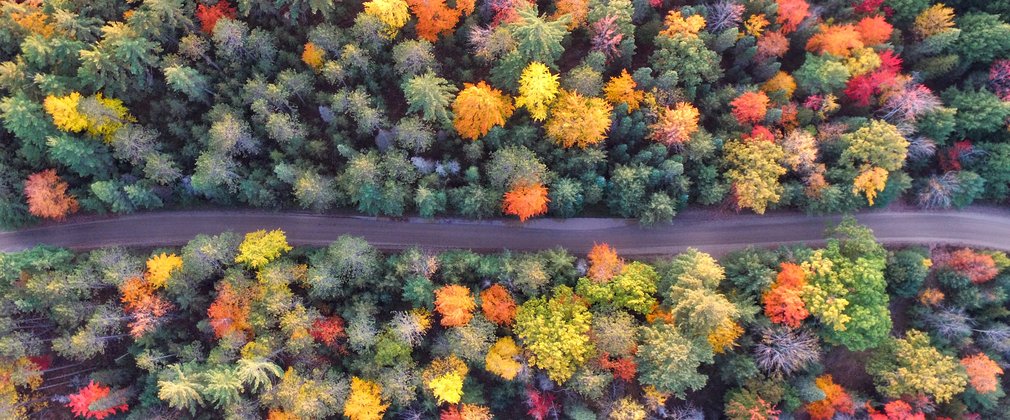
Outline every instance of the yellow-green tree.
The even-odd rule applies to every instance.
[[[352,377],[350,388],[350,393],[344,405],[344,416],[352,420],[381,420],[389,404],[382,404],[381,395],[382,388],[379,384],[356,377]]]
[[[867,370],[873,377],[878,391],[885,396],[896,399],[908,395],[925,395],[931,397],[938,403],[945,403],[964,390],[968,382],[968,377],[964,368],[955,357],[943,353],[932,346],[928,335],[915,329],[907,331],[905,338],[899,339],[894,338],[876,353],[867,365]]]
[[[759,214],[763,214],[769,204],[773,204],[779,201],[783,188],[779,182],[779,177],[785,174],[786,170],[779,162],[783,160],[785,154],[781,146],[771,142],[758,140],[739,141],[734,140],[727,143],[724,147],[724,157],[727,167],[726,176],[732,183],[736,203],[739,208],[748,208]]]
[[[247,233],[244,240],[239,247],[239,253],[236,257],[235,262],[244,264],[254,269],[258,269],[278,257],[283,253],[290,251],[292,248],[287,242],[285,233],[281,230],[277,229],[269,232],[263,230]]]
[[[542,297],[529,300],[518,309],[516,317],[515,332],[531,354],[529,360],[531,365],[545,370],[551,379],[558,383],[564,383],[593,353],[593,347],[588,334],[591,326],[592,316],[581,299],[568,286],[558,286],[550,298]]]
[[[46,111],[53,119],[54,124],[61,130],[71,132],[79,132],[86,131],[89,135],[102,138],[108,142],[119,128],[126,123],[135,120],[120,100],[105,97],[100,93],[85,98],[79,92],[71,92],[70,94],[60,97],[49,95],[44,101],[43,106]]]
[[[535,121],[543,121],[547,116],[548,107],[557,96],[559,87],[558,76],[551,73],[547,66],[539,62],[531,62],[523,71],[519,81],[519,95],[516,99],[516,107],[526,107]]]
[[[585,97],[576,92],[562,89],[556,101],[551,109],[551,115],[545,126],[548,135],[557,143],[566,148],[576,146],[582,148],[602,142],[606,138],[606,134],[610,127],[612,106],[601,98]]]

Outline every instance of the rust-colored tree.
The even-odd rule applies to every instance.
[[[487,319],[496,324],[504,326],[509,326],[514,322],[516,310],[516,304],[510,293],[500,284],[496,283],[480,293],[481,307],[483,313]]]
[[[886,21],[882,15],[863,17],[856,25],[857,30],[863,43],[869,46],[877,45],[885,42],[889,40],[893,31],[892,25]]]
[[[637,365],[632,357],[617,357],[611,358],[609,353],[605,352],[601,354],[599,361],[600,366],[605,369],[610,371],[614,376],[616,378],[629,382],[635,379]]]
[[[460,10],[451,8],[447,6],[444,0],[407,0],[410,10],[418,19],[416,29],[418,36],[434,43],[440,34],[444,33],[451,32],[457,23],[461,14]]]
[[[762,298],[766,316],[773,322],[794,328],[798,328],[809,314],[801,297],[802,290],[806,283],[806,273],[802,267],[793,263],[782,263],[780,271],[775,282]]]
[[[732,112],[734,116],[740,124],[755,124],[763,121],[768,110],[769,98],[766,93],[762,91],[756,92],[745,92],[731,102]]]
[[[603,244],[595,244],[587,255],[590,265],[587,271],[587,276],[591,279],[597,282],[605,282],[609,280],[620,273],[623,267],[623,261],[618,255],[614,249],[604,242]]]
[[[988,282],[997,276],[999,271],[992,256],[980,253],[970,249],[966,248],[952,252],[946,261],[946,265],[950,268],[968,277],[973,283],[978,284]]]
[[[662,143],[673,149],[679,150],[689,141],[692,135],[698,131],[700,113],[698,109],[688,102],[677,102],[673,108],[664,108],[658,112],[657,121],[649,126],[650,132],[649,139]]]
[[[853,24],[845,24],[843,25],[821,25],[820,32],[811,37],[808,41],[806,48],[809,51],[821,54],[829,54],[840,57],[848,57],[853,49],[862,48],[864,45],[859,32]]]
[[[144,278],[134,277],[126,280],[120,286],[121,299],[124,311],[131,319],[128,326],[132,337],[139,338],[152,331],[157,327],[160,320],[172,310],[173,306],[170,302],[155,294],[155,285]]]
[[[777,22],[781,25],[782,31],[786,34],[790,33],[796,30],[809,13],[809,4],[804,0],[776,0],[778,8],[777,15]]]
[[[58,220],[62,220],[68,215],[78,211],[78,203],[75,197],[67,194],[68,184],[61,180],[54,169],[49,169],[30,175],[26,181],[24,189],[30,213],[38,217]]]
[[[466,325],[471,319],[473,315],[472,311],[477,307],[469,289],[460,285],[447,285],[435,290],[435,304],[436,310],[441,316],[441,325],[447,327],[456,327]]]
[[[805,407],[812,420],[831,420],[837,412],[839,412],[850,415],[854,414],[855,408],[850,395],[839,385],[833,382],[833,378],[829,373],[816,378],[815,382],[816,386],[824,392],[825,398],[821,400],[810,403]]]
[[[237,290],[229,282],[220,282],[218,288],[218,296],[208,309],[209,322],[218,338],[236,334],[251,334],[252,328],[248,321],[250,310],[250,294]]]
[[[342,351],[341,341],[347,337],[344,320],[338,316],[334,315],[332,316],[319,318],[314,321],[309,332],[314,339],[326,345]]]
[[[519,185],[514,187],[503,195],[503,210],[506,214],[518,216],[520,221],[524,222],[531,217],[541,215],[547,212],[547,205],[550,201],[548,197],[548,189],[543,185],[538,183],[531,185]]]
[[[200,22],[202,31],[208,34],[212,34],[218,20],[223,17],[230,18],[235,18],[237,14],[237,10],[226,0],[220,0],[212,6],[208,6],[204,4],[198,4],[196,12],[196,17]]]

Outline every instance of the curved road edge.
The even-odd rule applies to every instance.
[[[776,246],[782,244],[822,245],[825,228],[841,220],[841,216],[810,216],[798,213],[779,213],[765,216],[726,214],[702,210],[687,211],[667,225],[644,229],[628,219],[540,219],[523,224],[512,220],[410,219],[398,220],[360,216],[225,210],[153,212],[101,218],[82,217],[11,232],[0,232],[0,251],[9,252],[44,244],[82,250],[108,246],[154,247],[184,244],[199,234],[216,234],[227,231],[241,233],[262,229],[283,229],[292,245],[324,246],[344,233],[363,237],[382,250],[397,250],[415,246],[436,250],[453,249],[530,251],[561,247],[577,254],[587,252],[594,243],[607,242],[625,256],[646,256],[678,253],[690,247],[719,255],[750,246]],[[971,208],[961,211],[880,211],[855,214],[856,220],[872,229],[880,242],[889,245],[918,244],[951,244],[1010,251],[1010,213],[1004,209]]]

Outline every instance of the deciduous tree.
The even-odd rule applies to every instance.
[[[574,91],[562,89],[551,110],[550,117],[545,125],[546,132],[555,142],[566,148],[576,146],[583,149],[601,142],[606,139],[606,134],[611,125],[611,116],[612,106],[601,98],[585,97]]]
[[[110,395],[111,390],[109,387],[90,381],[88,385],[78,390],[77,393],[68,395],[69,402],[66,404],[76,416],[84,418],[92,418],[100,420],[115,414],[116,412],[124,413],[128,410],[128,406],[125,401],[122,395]]]
[[[516,309],[516,305],[510,293],[500,284],[496,283],[480,293],[481,309],[485,317],[490,321],[502,326],[510,326],[514,321]]]
[[[549,298],[544,296],[528,300],[517,310],[515,331],[525,347],[531,354],[529,360],[531,365],[545,370],[550,378],[559,384],[569,379],[578,367],[585,363],[592,353],[592,345],[588,334],[593,317],[586,308],[584,303],[566,286],[559,286]]]
[[[380,420],[389,406],[389,404],[383,404],[381,397],[382,387],[377,383],[359,378],[355,376],[351,378],[350,390],[350,394],[347,398],[343,408],[343,415],[352,420]]]
[[[645,96],[644,92],[636,89],[637,84],[626,69],[622,69],[621,75],[612,77],[603,88],[604,95],[607,101],[615,105],[621,103],[627,104],[628,112],[631,113],[638,109]]]
[[[768,96],[762,91],[756,92],[745,92],[731,102],[732,112],[734,116],[740,124],[755,124],[763,121],[768,110],[769,100]]]
[[[68,184],[61,180],[54,169],[48,169],[29,176],[25,183],[24,191],[27,198],[28,209],[31,214],[39,217],[59,220],[63,220],[67,215],[78,211],[78,204],[75,196],[67,194]]]
[[[279,257],[284,253],[289,251],[293,248],[287,242],[285,233],[278,229],[269,232],[263,230],[247,233],[244,240],[239,246],[239,253],[236,257],[235,262],[244,264],[252,268],[257,269],[265,265],[271,261]]]
[[[237,12],[236,8],[231,6],[227,0],[220,0],[210,7],[205,4],[198,4],[196,11],[196,17],[200,22],[202,31],[208,34],[212,34],[219,19],[223,17],[233,19],[236,17]]]
[[[461,14],[461,10],[448,7],[444,0],[408,0],[407,2],[412,13],[417,16],[418,22],[416,28],[418,36],[434,43],[440,34],[452,31],[459,19]]]
[[[699,129],[699,118],[700,114],[699,110],[689,103],[685,102],[677,102],[673,108],[664,108],[660,110],[657,120],[654,124],[650,125],[650,139],[664,144],[676,150],[682,148]]]
[[[724,159],[729,168],[725,173],[727,178],[732,184],[737,208],[748,208],[759,214],[763,214],[769,204],[773,204],[779,201],[783,189],[778,180],[780,176],[785,175],[786,169],[779,164],[785,156],[782,147],[772,142],[756,140],[747,141],[730,141],[724,147]]]
[[[873,377],[878,391],[889,398],[899,398],[905,395],[926,395],[941,403],[947,402],[966,388],[968,378],[964,368],[956,358],[942,353],[931,345],[929,336],[920,331],[912,329],[907,332],[904,338],[892,338],[881,350],[877,352],[867,365],[867,370]]]
[[[394,39],[397,35],[400,29],[406,24],[410,17],[408,10],[408,4],[403,0],[371,0],[363,4],[365,14],[377,18],[384,26],[383,30],[385,38]]]
[[[491,87],[482,80],[476,84],[465,84],[464,89],[460,91],[452,105],[454,116],[453,123],[458,133],[465,139],[475,140],[484,135],[492,128],[496,126],[504,126],[505,122],[512,114],[514,109],[511,98],[500,91]]]
[[[516,99],[515,107],[526,107],[534,121],[543,121],[547,116],[547,109],[557,96],[559,84],[557,75],[551,74],[550,70],[543,64],[539,62],[531,62],[523,71],[519,81],[519,95]]]
[[[435,309],[441,316],[441,325],[447,327],[457,327],[465,325],[470,321],[473,316],[472,311],[477,307],[469,289],[464,286],[458,285],[447,285],[435,290]]]
[[[514,215],[519,217],[520,221],[524,222],[531,217],[541,215],[547,212],[547,205],[549,201],[547,188],[541,184],[535,184],[533,185],[518,185],[506,192],[503,198],[503,210],[505,214]]]

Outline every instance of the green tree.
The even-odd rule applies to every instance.
[[[620,274],[605,282],[601,283],[587,277],[579,278],[575,292],[588,299],[590,303],[607,307],[611,306],[630,310],[644,315],[650,312],[657,302],[654,297],[658,276],[655,270],[649,265],[639,262],[634,262],[624,265]]]
[[[348,296],[357,291],[364,291],[370,287],[374,288],[383,285],[375,281],[381,273],[380,258],[378,251],[362,238],[346,235],[342,235],[327,247],[316,252],[310,259],[310,266],[306,279],[306,285],[310,296],[316,299],[334,299]]]
[[[449,109],[458,89],[447,80],[437,76],[432,71],[413,77],[404,82],[403,87],[404,95],[408,105],[408,112],[420,112],[425,120],[448,124],[453,120]]]
[[[828,94],[836,92],[845,87],[851,73],[838,58],[827,54],[823,55],[815,55],[808,53],[799,69],[792,73],[800,90],[812,94]]]
[[[993,93],[985,89],[975,90],[963,90],[951,87],[943,92],[943,98],[950,107],[957,109],[955,120],[955,131],[958,135],[966,137],[985,138],[995,134],[1000,131],[1005,131],[1006,121],[1010,116],[1010,103],[1003,101]]]
[[[639,348],[635,357],[640,373],[639,382],[645,385],[654,386],[658,391],[671,393],[681,399],[685,398],[688,390],[696,391],[702,389],[707,381],[707,376],[697,371],[702,363],[710,363],[714,360],[711,348],[704,338],[689,339],[680,334],[675,326],[662,323],[639,327]]]

